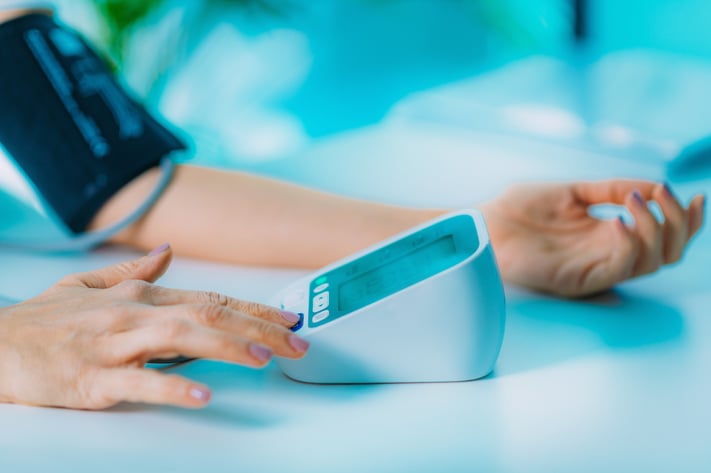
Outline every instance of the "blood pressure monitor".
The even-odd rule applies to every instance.
[[[363,383],[459,381],[476,379],[487,375],[493,368],[502,344],[505,319],[505,302],[503,288],[483,218],[477,210],[467,210],[449,214],[400,234],[326,267],[294,283],[279,294],[276,302],[283,309],[301,314],[304,319],[298,334],[312,344],[306,356],[300,360],[280,359],[276,362],[286,375],[296,380],[315,383]]]

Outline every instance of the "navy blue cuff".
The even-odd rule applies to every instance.
[[[158,165],[162,158],[186,147],[177,137],[155,119],[120,86],[104,62],[79,34],[53,21],[52,17],[41,14],[31,14],[0,24],[0,144],[24,172],[47,203],[73,233],[83,232],[101,207],[126,184],[147,170]]]

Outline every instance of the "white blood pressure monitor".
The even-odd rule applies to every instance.
[[[315,383],[369,383],[462,381],[483,377],[493,369],[502,343],[505,319],[505,301],[502,285],[482,215],[478,211],[468,210],[449,214],[391,238],[326,267],[293,284],[278,295],[278,303],[283,309],[303,314],[304,322],[298,333],[312,344],[306,356],[299,360],[278,359],[277,363],[286,375],[296,380]]]

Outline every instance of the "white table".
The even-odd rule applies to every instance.
[[[495,372],[486,379],[466,383],[356,386],[321,386],[301,384],[286,379],[273,365],[261,371],[202,360],[174,370],[213,387],[214,399],[207,409],[195,411],[125,404],[101,413],[0,405],[0,472],[280,472],[560,472],[698,472],[711,470],[711,295],[710,289],[711,233],[701,233],[683,264],[622,286],[612,294],[581,302],[557,300],[509,287],[507,333]],[[617,175],[662,178],[662,171],[654,166],[616,160],[577,151],[413,123],[394,122],[329,139],[291,161],[258,170],[275,175],[288,175],[303,183],[356,196],[417,205],[467,206],[494,194],[512,181],[533,179],[602,178]],[[162,281],[163,285],[218,290],[235,296],[263,300],[303,272],[225,266],[179,259]],[[64,274],[116,262],[135,254],[124,249],[104,249],[88,255],[53,257],[0,251],[0,286],[7,294],[24,298],[40,291]],[[695,190],[711,188],[711,179],[674,186],[686,198]]]

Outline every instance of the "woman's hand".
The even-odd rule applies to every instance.
[[[513,187],[500,197],[482,206],[503,278],[513,283],[549,293],[570,297],[586,296],[606,289],[624,280],[653,272],[665,264],[675,263],[681,258],[688,243],[703,225],[705,196],[697,195],[685,209],[666,185],[642,181],[613,180],[591,183],[518,185]],[[608,222],[590,217],[587,210],[591,205],[605,203],[624,205],[635,218],[635,226],[627,226],[620,218]],[[656,200],[664,215],[664,223],[659,223],[646,205],[649,200]]]
[[[309,344],[289,330],[298,320],[298,316],[258,304],[244,302],[213,293],[166,289],[152,284],[168,267],[173,253],[166,244],[143,258],[93,272],[69,276],[36,298],[0,310],[0,401],[34,405],[92,409],[106,408],[122,401],[170,404],[185,407],[203,407],[211,397],[208,388],[184,378],[143,368],[150,359],[181,355],[222,360],[261,368],[275,355],[291,358],[302,358]]]

